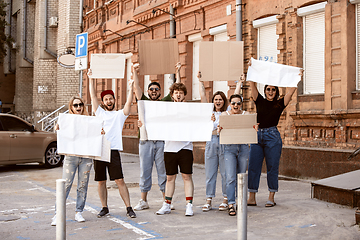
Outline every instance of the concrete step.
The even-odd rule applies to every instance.
[[[326,178],[312,182],[312,197],[317,199],[329,202],[348,206],[352,207],[356,207],[360,208],[360,170],[354,171]]]

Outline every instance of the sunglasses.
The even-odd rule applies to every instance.
[[[159,91],[160,89],[156,87],[157,88],[149,88],[150,91]]]
[[[274,88],[266,88],[266,91],[270,91],[268,92],[272,91],[276,91],[276,89]]]
[[[237,102],[231,102],[231,105],[236,105],[234,104],[240,105],[243,103],[240,101]]]
[[[82,103],[78,103],[80,104],[73,104],[74,109],[75,108],[82,107],[85,105]]]

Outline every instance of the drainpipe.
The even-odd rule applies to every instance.
[[[174,12],[174,9],[172,5],[170,4],[169,10],[170,14],[170,38],[176,38],[176,26],[175,21],[173,16]],[[172,74],[171,77],[173,83],[175,82],[175,78],[176,78],[175,74]]]
[[[51,51],[47,48],[47,32],[48,28],[47,26],[47,22],[48,14],[47,16],[48,4],[48,0],[45,0],[45,15],[44,13],[45,17],[44,32],[44,51],[51,55],[52,56],[56,58],[57,58],[57,55]],[[23,0],[25,1],[27,0]]]
[[[27,0],[23,0],[23,8],[24,12],[23,17],[23,59],[31,64],[35,63],[31,59],[27,58],[26,53],[27,45],[26,47],[27,40],[26,42],[27,34]]]
[[[240,0],[236,0],[236,41],[242,41],[242,1]]]
[[[9,3],[8,8],[9,6],[7,13],[7,23],[9,23],[10,24],[5,27],[5,32],[7,36],[11,36],[11,32],[12,18],[12,1],[10,0]],[[8,64],[8,68],[6,73],[14,73],[11,68],[11,49],[12,47],[7,46],[6,51],[6,56]]]

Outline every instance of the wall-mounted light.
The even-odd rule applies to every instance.
[[[175,18],[177,17],[173,14],[169,12],[158,8],[154,8],[152,11],[153,14],[155,14],[158,10],[168,14],[174,17]]]
[[[133,20],[127,20],[126,22],[127,26],[130,22],[133,22],[137,24],[141,25],[149,29],[151,28],[146,25],[139,22],[137,22]]]

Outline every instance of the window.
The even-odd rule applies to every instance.
[[[325,63],[324,59],[325,47],[325,6],[327,2],[320,3],[301,8],[298,9],[298,15],[303,17],[303,61],[304,73],[303,78],[304,90],[304,94],[319,94],[324,93],[325,89]]]
[[[197,77],[197,76],[199,69],[199,46],[201,39],[202,41],[201,33],[197,33],[199,34],[196,34],[188,36],[188,41],[193,43],[193,66],[192,73],[192,100],[200,100],[199,85],[199,81]]]
[[[277,55],[281,52],[277,48],[277,44],[278,36],[276,33],[276,24],[278,21],[275,14],[274,16],[269,17],[253,21],[253,26],[258,29],[258,43],[257,50],[258,60],[273,62],[277,63]],[[264,84],[257,84],[258,91],[263,95]]]
[[[356,89],[359,90],[360,90],[360,4],[358,3],[359,1],[355,2],[357,3],[355,7],[356,15],[356,74]],[[352,2],[351,0],[350,2]]]
[[[150,79],[150,75],[144,75],[144,94],[146,97],[150,97],[148,95],[148,90],[147,92],[149,84],[151,83]]]
[[[170,91],[169,89],[172,85],[174,82],[174,80],[172,78],[172,74],[164,74],[164,88],[163,86],[164,97],[168,95]]]
[[[28,124],[14,117],[2,116],[0,119],[3,125],[5,130],[10,131],[32,131],[32,127]]]

